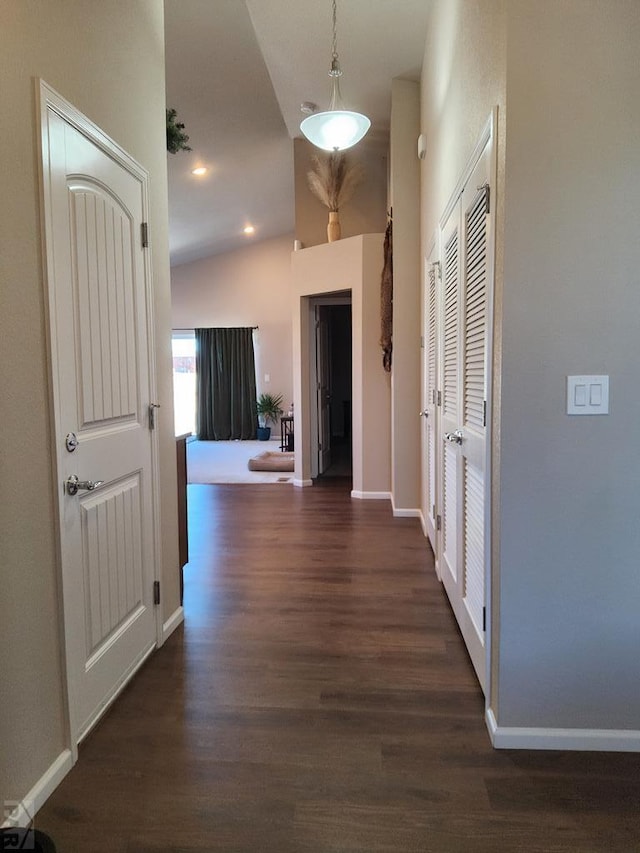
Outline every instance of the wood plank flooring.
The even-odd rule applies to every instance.
[[[387,502],[352,501],[344,481],[331,480],[309,489],[239,485],[190,487],[190,562],[185,572],[186,622],[150,660],[80,750],[80,761],[37,816],[37,826],[54,837],[59,853],[194,853],[200,851],[287,853],[448,853],[640,851],[640,755],[493,751],[483,721],[483,699],[416,519],[394,519]]]

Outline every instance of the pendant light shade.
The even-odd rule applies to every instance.
[[[372,124],[364,114],[344,109],[339,86],[339,79],[342,75],[337,52],[336,0],[332,0],[333,23],[332,59],[329,74],[332,80],[332,93],[328,110],[310,115],[302,121],[300,128],[305,137],[315,146],[327,151],[339,151],[347,149],[359,142],[366,134]]]
[[[360,141],[370,128],[371,122],[367,117],[359,113],[345,110],[332,110],[311,115],[303,120],[300,126],[301,131],[309,141],[317,147],[327,151],[338,151],[348,149]]]

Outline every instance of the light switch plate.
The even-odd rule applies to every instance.
[[[604,415],[609,414],[609,375],[583,375],[581,376],[567,376],[567,414],[574,415]]]

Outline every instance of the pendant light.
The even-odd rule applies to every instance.
[[[328,151],[340,151],[350,148],[362,139],[370,128],[371,122],[365,115],[344,109],[340,92],[339,79],[342,75],[337,53],[336,0],[332,0],[333,22],[332,62],[328,73],[332,81],[332,92],[328,110],[308,116],[301,123],[300,128],[305,137],[315,146]]]

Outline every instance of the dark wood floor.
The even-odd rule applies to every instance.
[[[186,571],[186,623],[148,663],[82,747],[79,762],[38,815],[37,826],[55,838],[59,853],[130,853],[216,851],[283,853],[368,853],[538,851],[640,851],[640,755],[500,752],[491,749],[483,720],[483,700],[416,519],[393,519],[388,503],[351,501],[343,481],[329,480],[313,489],[243,485],[190,487],[191,561]]]

